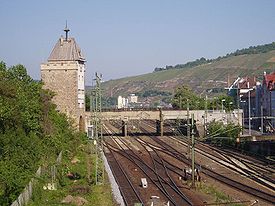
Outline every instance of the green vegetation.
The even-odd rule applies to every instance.
[[[174,66],[167,66],[164,68],[155,68],[154,71],[155,72],[166,70],[175,69],[181,69],[190,68],[201,65],[214,62],[226,58],[234,56],[247,55],[252,54],[256,54],[267,53],[267,52],[275,50],[275,42],[271,42],[273,43],[263,45],[253,46],[248,47],[250,48],[240,49],[239,51],[239,49],[232,53],[230,53],[222,57],[219,57],[215,59],[207,59],[203,57],[194,61],[188,62],[184,64],[178,64]]]
[[[184,86],[179,87],[176,89],[175,94],[173,98],[172,103],[173,108],[187,109],[189,107],[190,110],[201,109],[203,109],[205,104],[204,101],[205,103],[204,99],[198,96],[187,86],[183,85]]]
[[[210,142],[215,144],[231,146],[235,146],[236,140],[240,133],[242,128],[239,126],[232,123],[227,123],[229,124],[225,125],[221,122],[215,121],[211,121],[208,128],[208,132],[207,141],[211,141]]]
[[[112,108],[116,107],[117,103],[117,98],[115,97],[102,97],[102,108]]]
[[[85,111],[90,111],[90,94],[87,94],[86,92],[85,97]]]
[[[112,192],[107,178],[105,178],[104,183],[99,185],[94,185],[95,177],[92,165],[95,165],[95,158],[94,149],[89,142],[85,141],[78,146],[76,153],[69,153],[65,155],[62,161],[62,164],[57,167],[58,172],[57,179],[57,190],[52,191],[48,190],[44,190],[43,188],[47,183],[51,182],[51,175],[45,175],[40,179],[39,183],[36,187],[34,195],[32,201],[27,205],[32,206],[36,206],[45,205],[49,206],[64,205],[60,203],[70,194],[74,199],[71,203],[67,203],[66,205],[77,205],[74,201],[78,198],[83,198],[88,202],[84,205],[99,206],[111,206],[115,205],[113,201]],[[76,180],[67,178],[68,173],[78,174],[80,176]]]
[[[189,68],[212,62],[214,60],[207,59],[203,57],[199,58],[201,59],[197,59],[194,61],[188,62],[184,64],[178,64],[174,66],[167,66],[164,68],[155,68],[154,71],[155,72],[166,70],[173,69],[180,69]]]
[[[26,70],[21,64],[8,69],[2,61],[0,64],[0,175],[0,205],[10,205],[13,200],[17,197],[37,169],[41,159],[48,159],[50,154],[56,154],[62,147],[57,140],[57,136],[50,138],[48,131],[55,128],[56,118],[60,118],[61,124],[65,124],[65,120],[62,116],[58,116],[54,111],[53,106],[49,104],[50,94],[41,89],[41,84],[32,80],[27,74]],[[43,125],[47,122],[54,128],[48,128],[44,130]],[[44,154],[47,147],[49,152]]]
[[[68,162],[71,157],[76,155],[79,150],[86,145],[84,136],[74,131],[70,122],[65,115],[59,113],[55,110],[56,106],[51,101],[53,93],[44,89],[43,91],[41,82],[35,81],[28,75],[25,67],[21,65],[12,66],[8,69],[4,62],[0,62],[0,175],[0,205],[4,206],[9,205],[16,199],[33,176],[40,165],[47,171],[56,161],[57,156],[62,150],[64,162]],[[58,175],[59,186],[65,186],[67,182],[62,175]],[[41,176],[41,185],[43,180],[47,180],[46,176]],[[79,171],[81,176],[85,176],[84,171]],[[102,188],[95,188],[99,193]],[[84,162],[82,156],[78,157]],[[61,194],[63,190],[58,190]],[[43,203],[42,205],[48,205]]]
[[[190,110],[201,109],[212,110],[223,109],[227,111],[233,110],[234,106],[233,98],[229,96],[225,95],[221,95],[217,97],[215,97],[211,99],[207,99],[203,97],[198,96],[194,91],[192,91],[190,87],[184,85],[182,86],[177,88],[175,92],[174,96],[172,100],[172,105],[174,108],[181,109],[187,109],[188,106]]]
[[[102,108],[114,108],[117,104],[117,97],[102,96],[102,100],[101,98],[102,104]],[[85,108],[86,106],[85,110],[87,111],[90,111],[90,105],[91,107],[90,103],[91,93],[92,88],[91,87],[87,87],[89,88],[86,88],[85,101]]]
[[[256,76],[257,80],[261,81],[264,70],[269,73],[275,70],[275,50],[273,49],[267,50],[263,52],[260,52],[261,48],[255,51],[241,55],[233,55],[233,53],[222,58],[217,58],[217,60],[210,62],[201,58],[202,64],[195,66],[182,69],[173,69],[163,70],[146,74],[107,81],[102,84],[104,96],[109,97],[113,96],[116,97],[120,95],[125,96],[131,93],[143,93],[149,90],[163,91],[173,93],[178,86],[183,85],[187,85],[197,94],[203,94],[203,96],[207,95],[211,97],[222,94],[225,94],[225,89],[227,86],[228,79],[231,84],[237,77]],[[273,48],[274,44],[273,42],[271,48]],[[201,61],[197,61],[197,63]]]
[[[197,189],[198,189],[202,192],[209,195],[213,198],[213,204],[219,205],[220,204],[225,204],[229,206],[242,206],[245,204],[239,203],[230,203],[230,202],[234,201],[231,197],[218,190],[218,189],[211,185],[208,185],[204,183],[199,183],[199,185],[197,185]]]
[[[146,97],[161,96],[168,96],[173,95],[169,92],[164,91],[152,90],[146,90],[146,91],[135,94],[141,97]]]

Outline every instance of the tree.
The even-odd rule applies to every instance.
[[[199,97],[187,86],[183,85],[183,86],[177,88],[175,92],[174,96],[172,100],[172,104],[173,108],[187,109],[188,105],[190,110],[197,109],[203,109],[204,107],[204,99]]]
[[[236,140],[239,135],[241,131],[241,127],[232,123],[227,123],[229,124],[225,125],[221,122],[217,121],[213,121],[209,123],[208,130],[208,135],[207,140],[212,142],[213,143],[219,143],[225,145],[229,145],[234,146],[236,142]]]
[[[68,119],[64,114],[60,114],[55,110],[56,106],[51,101],[53,94],[51,91],[42,89],[42,82],[34,81],[27,73],[26,68],[22,65],[17,65],[7,69],[5,62],[0,62],[0,175],[0,205],[6,206],[11,204],[30,180],[41,163],[48,163],[55,159],[57,154],[62,150],[73,152],[79,144],[80,139],[76,133],[74,132]]]
[[[234,100],[233,97],[226,95],[222,95],[218,96],[217,100],[220,110],[223,104],[223,109],[227,111],[230,111],[235,108]]]
[[[86,111],[90,111],[90,95],[86,94],[85,95],[85,109]]]

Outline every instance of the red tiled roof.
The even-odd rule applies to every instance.
[[[263,85],[266,85],[269,90],[273,90],[274,89],[275,77],[275,72],[272,72],[274,73],[264,75]]]
[[[239,87],[240,89],[251,88],[255,86],[256,86],[256,78],[254,77],[246,77],[242,79],[239,83]]]

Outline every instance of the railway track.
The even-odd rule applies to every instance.
[[[171,156],[187,165],[190,165],[190,160],[186,158],[186,156],[181,153],[174,148],[157,137],[152,137],[151,140],[155,141],[156,145],[151,143],[146,147],[150,146],[152,151],[150,153],[155,153],[151,155],[151,159],[156,163],[153,163],[156,171],[161,171],[161,168],[163,168],[162,170],[169,173],[169,172],[174,173],[179,176],[182,176],[182,168],[178,167],[165,159],[161,158],[156,154],[161,152]],[[263,200],[271,204],[275,204],[275,199],[274,195],[241,183],[230,178],[226,176],[220,174],[204,166],[196,165],[197,168],[201,167],[203,173],[208,176],[213,178],[227,185],[251,195]],[[215,158],[223,159],[228,164],[234,165],[235,168],[239,166],[239,164],[245,164],[242,169],[243,173],[245,173],[247,177],[251,177],[251,179],[259,184],[263,185],[271,190],[274,189],[272,185],[274,180],[269,178],[258,181],[261,177],[253,172],[249,173],[253,170],[257,169],[258,165],[253,163],[249,166],[249,161],[241,159],[234,157],[228,158],[227,153],[225,152],[215,151],[220,153]],[[148,132],[148,130],[151,132],[155,132],[154,127],[147,124],[147,129],[142,125],[139,129],[144,133]],[[271,183],[271,187],[265,185],[265,181],[269,181]],[[263,172],[267,167],[264,166],[259,166]],[[138,137],[135,137],[140,143],[144,145],[149,143],[142,143]],[[270,173],[274,172],[272,168],[267,168]],[[186,146],[186,141],[181,143]],[[211,146],[207,150],[213,150]],[[170,184],[173,184],[170,179]],[[240,163],[236,163],[237,160]],[[213,152],[209,155],[211,156]],[[204,146],[207,147],[208,145]]]
[[[193,205],[191,201],[183,194],[169,174],[168,170],[165,165],[165,162],[156,152],[153,154],[148,151],[151,158],[152,163],[151,165],[146,162],[137,155],[121,137],[112,138],[112,140],[118,147],[115,148],[109,145],[109,149],[115,151],[125,158],[129,160],[139,168],[146,176],[162,193],[167,199],[167,203],[169,201],[170,205]],[[154,151],[153,149],[150,151]],[[168,181],[167,179],[168,176]]]
[[[137,167],[143,172],[143,176],[146,176],[162,193],[166,199],[167,203],[169,200],[173,205],[177,205],[174,201],[172,197],[167,195],[162,186],[161,186],[162,183],[163,185],[164,180],[158,176],[157,176],[160,181],[160,185],[158,184],[157,184],[155,179],[153,179],[154,175],[152,173],[152,168],[145,163],[135,154],[133,152],[129,146],[124,144],[120,137],[111,138],[111,140],[114,142],[117,147],[111,146],[109,143],[105,142],[104,145],[108,145],[108,148],[113,151],[117,153],[129,161]],[[123,145],[123,146],[121,145],[122,143]],[[126,149],[127,147],[127,151]]]
[[[175,199],[177,198],[177,202],[179,202],[181,206],[182,205],[193,205],[191,201],[189,199],[181,190],[177,185],[173,178],[172,179],[172,175],[169,174],[169,170],[173,172],[174,168],[168,168],[168,166],[166,165],[168,162],[162,158],[160,154],[159,155],[159,150],[153,147],[147,143],[142,141],[139,141],[137,137],[136,139],[144,148],[148,153],[151,158],[152,161],[156,172],[159,173],[165,173],[161,175],[163,176],[167,176],[169,180],[173,187],[173,191],[177,193],[178,197],[174,197],[176,196],[172,197]],[[166,192],[165,185],[162,185]],[[180,175],[182,174],[178,173],[176,174],[182,176]],[[173,167],[173,165],[169,164],[169,165]],[[150,150],[147,149],[149,146]],[[169,187],[168,190],[170,189]]]
[[[107,158],[110,166],[117,182],[118,182],[119,188],[126,205],[133,205],[136,203],[141,203],[144,205],[143,201],[138,192],[134,187],[130,180],[128,176],[123,169],[113,153],[114,153],[111,148],[106,145],[110,152],[109,155],[106,155]]]
[[[232,180],[231,179],[221,175],[219,173],[209,170],[211,171],[205,170],[208,168],[202,167],[203,173],[222,182],[226,184],[229,184],[230,182],[230,186],[235,188],[238,189],[242,188],[244,185],[236,181]],[[245,185],[245,188],[241,189],[243,191],[263,199],[268,202],[274,204],[273,202],[274,201],[274,196],[270,195],[271,194],[266,194],[261,191],[254,188],[249,187]],[[170,165],[171,165],[172,169],[171,170],[181,176],[182,168],[172,164],[171,163],[167,161],[166,163]],[[171,153],[169,150],[162,150],[159,146],[153,145],[151,146],[154,148],[158,148],[156,149],[164,153]],[[186,164],[191,163],[188,161],[184,160],[184,161]],[[174,158],[178,159],[181,157],[176,157]],[[174,153],[172,151],[172,154],[176,154]],[[269,198],[273,198],[273,200],[271,199]]]
[[[216,149],[217,148],[210,147],[214,152],[215,150],[215,157],[220,158],[218,157],[223,158],[227,165],[233,169],[231,170],[236,170],[236,168],[239,172],[239,173],[256,182],[268,188],[272,191],[275,191],[275,181],[274,179],[270,177],[275,171],[275,170],[255,164],[252,162],[247,161],[237,156],[225,151]],[[265,173],[261,172],[259,171],[265,171]],[[269,174],[268,176],[265,174]],[[201,153],[201,148],[200,151]]]
[[[196,152],[221,165],[248,178],[269,189],[272,191],[275,191],[275,183],[274,178],[270,177],[275,171],[271,169],[261,166],[260,166],[239,158],[221,150],[219,150],[213,147],[210,147],[201,143],[199,143],[196,147]],[[188,143],[182,139],[180,139],[173,137],[169,137],[171,138],[178,142],[186,147],[188,146]],[[267,176],[263,173],[259,172],[259,170],[263,170],[265,168],[265,173],[269,172],[269,176]]]
[[[114,153],[115,152],[111,146],[107,144],[104,144],[105,148],[106,147],[108,152],[105,152],[105,156],[106,156],[111,169],[114,176],[117,182],[124,201],[127,206],[131,206],[135,204],[136,203],[140,203],[144,205],[145,205],[138,191],[134,186],[131,181],[130,178],[124,170],[119,162],[116,157]],[[105,130],[108,132],[110,131]]]
[[[232,179],[218,173],[204,166],[196,164],[196,167],[202,169],[201,172],[217,180],[234,188],[242,191],[256,197],[261,199],[272,204],[275,204],[275,196],[271,194],[255,188],[249,186],[236,181]],[[156,137],[157,138],[152,138],[157,144],[163,146],[163,150],[167,150],[168,151],[178,159],[179,158],[185,163],[190,165],[190,160],[187,159],[185,155],[182,154],[166,143]]]
[[[197,152],[222,165],[235,171],[237,170],[240,174],[244,176],[271,190],[271,191],[275,191],[275,181],[273,176],[275,172],[275,169],[270,164],[269,166],[270,161],[266,162],[261,159],[257,160],[251,158],[251,160],[247,160],[248,156],[241,157],[244,155],[238,153],[226,150],[226,152],[220,148],[218,149],[205,143],[197,142],[196,151]],[[173,137],[169,137],[178,141],[186,147],[188,146],[187,140],[177,138]],[[147,124],[148,127],[153,128],[152,124]],[[257,161],[257,164],[251,161]],[[258,164],[261,163],[262,165]]]

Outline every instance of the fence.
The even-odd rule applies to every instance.
[[[40,165],[39,167],[35,174],[35,177],[36,178],[32,178],[28,184],[24,189],[23,191],[18,197],[11,205],[12,206],[23,206],[27,204],[30,199],[31,199],[35,183],[37,180],[34,179],[41,176],[42,172],[42,168]],[[58,156],[56,162],[58,164],[60,164],[62,160],[62,151],[61,151]]]

